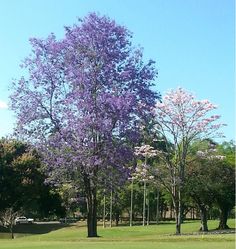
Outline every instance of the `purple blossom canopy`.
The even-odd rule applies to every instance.
[[[22,134],[40,147],[45,156],[45,160],[51,171],[56,170],[62,174],[63,169],[70,170],[78,170],[92,177],[102,168],[111,167],[124,170],[124,165],[133,157],[129,146],[137,141],[139,137],[139,122],[144,119],[148,120],[151,114],[150,110],[155,105],[156,99],[160,96],[151,90],[157,75],[154,65],[154,61],[150,60],[146,65],[142,60],[142,49],[135,49],[130,42],[132,35],[127,29],[107,17],[91,13],[77,24],[71,27],[66,27],[65,38],[58,41],[53,33],[46,39],[30,39],[32,47],[32,54],[24,60],[22,67],[28,72],[26,77],[14,82],[14,91],[11,96],[12,106],[17,116],[17,130]]]

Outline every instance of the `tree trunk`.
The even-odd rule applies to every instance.
[[[87,231],[88,237],[98,237],[97,232],[97,205],[96,192],[96,188],[94,184],[92,184],[91,179],[90,180],[88,176],[85,176],[84,179],[85,189],[86,193],[87,207]]]
[[[205,206],[200,206],[200,212],[201,220],[201,224],[200,231],[204,231],[206,232],[208,231],[207,218],[207,208],[206,210]]]
[[[141,225],[145,226],[145,218],[146,214],[145,216],[146,213],[146,209],[145,211],[146,207],[146,181],[144,181],[144,185],[143,200],[143,224]]]
[[[157,195],[156,199],[157,197],[156,208],[156,224],[159,224],[159,217],[160,216],[159,212],[160,214],[159,209],[159,197],[160,193],[158,188],[157,191]]]
[[[178,209],[178,212],[176,214],[176,235],[180,235],[181,233],[181,214]]]
[[[181,191],[179,188],[178,193],[178,198],[177,205],[175,205],[176,207],[175,206],[176,212],[175,211],[176,216],[176,235],[180,235],[181,234],[181,230],[182,216],[182,204]]]
[[[111,188],[110,202],[110,227],[112,227],[112,223],[113,209],[113,191]]]
[[[132,177],[131,191],[131,195],[130,210],[130,226],[132,226],[133,220],[133,181],[134,181]]]
[[[173,217],[173,212],[172,205],[170,205],[170,217],[171,221]]]
[[[147,198],[147,223],[145,224],[149,225],[150,219],[150,208],[149,197],[149,193],[148,191]]]
[[[11,238],[14,239],[14,238],[13,225],[10,229],[11,234]]]
[[[119,226],[120,214],[118,210],[117,212],[116,210],[115,215],[116,226]]]
[[[194,208],[191,208],[191,219],[194,220],[195,219],[194,212]]]
[[[106,197],[104,193],[103,206],[103,227],[104,229],[106,225],[105,221],[106,215]]]
[[[228,209],[221,209],[220,218],[220,220],[219,225],[217,229],[229,229],[228,224],[227,226],[228,213]]]

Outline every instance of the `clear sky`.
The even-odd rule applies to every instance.
[[[13,78],[19,78],[22,73],[19,64],[31,51],[28,40],[30,37],[45,38],[52,32],[59,38],[63,37],[64,31],[64,26],[69,26],[76,22],[78,17],[82,17],[91,12],[96,12],[107,15],[126,27],[133,32],[133,43],[144,48],[145,59],[153,58],[156,62],[159,73],[155,88],[163,94],[169,89],[180,86],[196,94],[198,99],[208,99],[219,107],[217,114],[222,115],[222,122],[229,124],[223,130],[227,140],[235,139],[235,93],[234,70],[234,0],[0,0],[0,137],[11,133],[14,125],[14,113],[7,109],[6,105],[10,91],[9,90]]]

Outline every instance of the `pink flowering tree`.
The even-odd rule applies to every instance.
[[[211,115],[211,112],[217,107],[207,100],[202,100],[200,101],[196,100],[193,94],[181,88],[174,90],[172,90],[165,95],[162,102],[158,102],[155,107],[156,123],[157,121],[156,128],[157,132],[161,135],[165,142],[165,149],[158,151],[158,155],[162,161],[163,167],[162,175],[160,173],[160,180],[170,193],[172,197],[176,218],[176,234],[181,234],[181,219],[183,203],[182,202],[183,189],[185,180],[185,170],[187,163],[187,158],[191,143],[197,139],[202,139],[210,137],[214,135],[220,136],[221,134],[217,132],[223,124],[217,122],[221,116],[217,115]]]
[[[145,224],[146,203],[147,189],[147,183],[153,181],[154,177],[152,174],[152,170],[150,165],[147,162],[148,158],[151,158],[156,156],[156,151],[152,146],[148,145],[143,145],[139,147],[135,147],[135,155],[142,158],[140,159],[145,161],[141,163],[136,166],[135,171],[132,175],[132,180],[137,180],[141,182],[143,182],[144,189],[142,190],[144,191],[143,196],[143,227]],[[147,225],[149,225],[149,215],[148,215],[147,220]],[[148,208],[148,214],[149,214],[149,206]],[[131,211],[132,209],[132,204],[131,206]],[[131,213],[131,218],[132,216],[132,211]],[[132,199],[131,197],[131,201],[132,203]]]

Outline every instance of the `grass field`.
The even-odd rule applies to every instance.
[[[59,224],[55,225],[25,225],[17,227],[16,239],[12,240],[6,238],[8,234],[0,233],[0,248],[5,249],[67,249],[140,249],[173,249],[235,249],[235,234],[198,234],[199,222],[195,221],[193,222],[184,222],[182,229],[183,235],[179,236],[174,236],[175,226],[173,223],[166,223],[158,225],[151,225],[147,227],[139,226],[135,226],[131,227],[127,226],[123,226],[110,228],[105,228],[99,227],[98,232],[101,237],[97,238],[86,238],[86,227],[81,223],[77,223],[76,225],[64,226]],[[209,221],[209,227],[212,233],[218,222],[216,221]],[[233,228],[235,225],[233,220],[229,220],[228,225]]]

